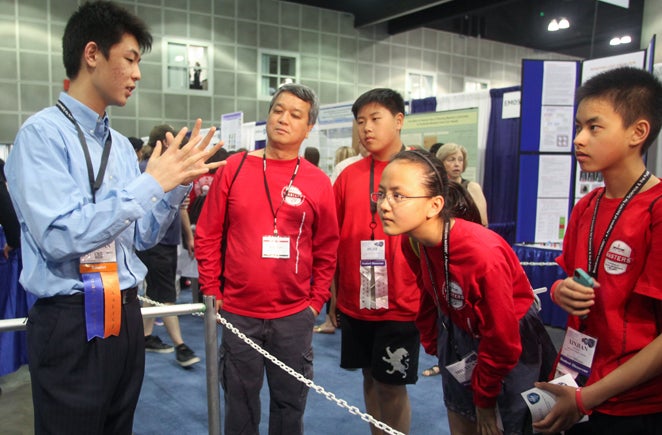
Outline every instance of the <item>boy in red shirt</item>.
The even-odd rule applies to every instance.
[[[364,395],[368,413],[397,430],[408,434],[411,420],[411,410],[406,385],[416,383],[420,344],[419,335],[414,322],[419,308],[419,291],[414,273],[406,262],[401,246],[401,237],[386,236],[379,222],[376,203],[371,202],[370,194],[376,191],[383,171],[391,157],[404,148],[400,138],[404,117],[404,100],[398,93],[389,89],[373,89],[360,96],[353,105],[352,110],[358,126],[360,140],[370,155],[346,168],[334,183],[340,238],[338,253],[337,288],[337,307],[341,314],[342,335],[341,356],[341,367],[348,369],[363,369]],[[373,434],[382,433],[377,428],[370,426]]]
[[[558,432],[569,427],[588,413],[595,434],[658,434],[662,425],[662,348],[660,307],[662,296],[662,201],[656,201],[662,194],[661,181],[647,170],[642,156],[658,135],[662,121],[662,84],[648,72],[633,68],[619,68],[594,76],[577,90],[575,154],[582,171],[603,173],[605,185],[582,198],[573,209],[562,252],[557,261],[571,277],[576,268],[583,268],[594,280],[594,288],[582,285],[570,278],[557,281],[552,288],[552,299],[570,314],[568,327],[597,340],[588,378],[583,389],[542,383],[537,386],[555,394],[559,400],[549,414],[533,426],[541,432]]]

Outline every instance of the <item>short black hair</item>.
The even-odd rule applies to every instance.
[[[376,88],[366,92],[359,96],[352,106],[352,112],[355,119],[357,119],[358,113],[366,104],[376,103],[388,109],[394,116],[400,113],[405,114],[405,106],[403,97],[397,92],[391,89],[385,88]]]
[[[658,137],[662,123],[662,84],[654,75],[642,69],[630,67],[622,67],[603,72],[591,78],[578,88],[576,92],[576,104],[579,105],[584,99],[605,99],[611,102],[614,110],[622,118],[624,127],[628,127],[640,119],[646,119],[650,125],[650,133],[642,145],[641,151],[642,155]]]
[[[319,166],[320,157],[320,153],[318,149],[315,147],[306,147],[304,150],[304,158],[308,161],[316,166]]]
[[[143,147],[144,143],[142,140],[142,139],[135,137],[128,137],[129,142],[131,143],[133,147],[136,152],[139,151]]]
[[[125,34],[133,35],[136,39],[142,52],[151,51],[152,41],[152,36],[143,20],[134,15],[115,3],[108,1],[85,2],[69,19],[62,38],[63,60],[68,79],[75,79],[79,72],[84,48],[90,41],[95,42],[104,56],[108,58],[111,47],[120,42]]]

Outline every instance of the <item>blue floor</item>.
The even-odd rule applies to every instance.
[[[188,315],[179,317],[184,340],[203,361],[189,369],[183,369],[176,363],[174,353],[168,354],[147,353],[145,377],[134,421],[134,435],[142,435],[166,433],[208,434],[203,325],[203,318]],[[360,372],[343,370],[339,366],[340,330],[333,334],[314,334],[314,382],[341,399],[365,412],[362,390],[362,377]],[[412,406],[412,421],[411,434],[449,434],[445,407],[442,402],[441,380],[439,376],[429,378],[420,376],[417,384],[408,387]],[[305,434],[339,434],[348,435],[370,433],[367,423],[311,389],[308,396],[308,402],[304,419]],[[268,394],[265,387],[262,392],[262,419],[259,433],[268,434]],[[421,350],[419,373],[435,363],[435,359]],[[165,342],[170,342],[164,327],[155,325],[154,333],[160,336]],[[183,291],[182,296],[183,302],[190,302],[190,293]],[[318,324],[324,319],[321,314]]]

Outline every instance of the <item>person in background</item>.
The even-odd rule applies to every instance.
[[[200,287],[203,294],[216,296],[216,308],[224,318],[261,347],[308,379],[313,377],[312,327],[319,312],[329,296],[330,283],[336,266],[338,231],[332,188],[327,175],[299,155],[300,146],[315,124],[319,110],[319,100],[311,88],[298,84],[285,84],[278,89],[270,102],[266,125],[267,139],[266,148],[251,152],[232,155],[217,173],[208,193],[195,231]],[[295,435],[304,433],[303,418],[308,390],[306,386],[266,359],[224,326],[220,351],[220,376],[225,398],[225,434],[258,434],[260,419],[260,392],[266,370],[270,400],[269,434]]]
[[[136,287],[145,275],[145,267],[134,253],[138,249],[146,249],[156,244],[174,217],[193,180],[210,169],[204,162],[216,149],[206,150],[212,135],[200,138],[201,120],[196,122],[190,143],[179,151],[178,147],[187,131],[184,127],[175,137],[169,136],[172,147],[164,152],[158,144],[144,172],[140,172],[134,150],[127,138],[109,126],[108,106],[125,106],[141,77],[139,65],[142,53],[151,49],[152,37],[143,21],[114,2],[83,3],[66,22],[62,44],[64,65],[70,84],[68,91],[60,93],[57,106],[46,108],[28,118],[19,130],[5,167],[10,192],[21,227],[23,269],[19,280],[23,287],[38,298],[30,311],[27,324],[28,355],[34,414],[34,432],[38,434],[107,434],[130,435],[143,378],[145,357],[142,318]]]
[[[644,155],[658,137],[662,122],[662,84],[652,73],[636,68],[618,68],[593,76],[576,91],[576,103],[574,150],[577,161],[583,171],[602,174],[605,185],[582,197],[572,210],[561,254],[556,260],[569,277],[552,285],[551,299],[569,313],[567,331],[584,343],[595,343],[589,371],[578,378],[580,389],[544,383],[536,385],[556,395],[557,401],[548,415],[533,425],[535,429],[548,434],[568,429],[585,415],[589,415],[589,424],[594,434],[659,434],[662,427],[662,336],[660,330],[662,314],[662,182],[646,169]],[[574,281],[573,276],[577,268],[583,269],[593,279],[593,287]],[[561,355],[572,355],[568,348],[561,348]],[[568,372],[559,365],[556,373]],[[591,355],[584,355],[589,362]]]
[[[5,161],[0,158],[0,224],[4,233],[5,239],[5,244],[3,248],[3,256],[7,259],[9,259],[10,252],[20,247],[20,225],[17,218],[16,213],[7,188],[6,179],[4,171]]]
[[[482,224],[486,227],[488,224],[487,207],[486,200],[481,187],[477,182],[463,179],[462,174],[466,169],[468,162],[467,155],[467,151],[464,146],[453,143],[445,143],[439,149],[436,154],[437,158],[443,162],[449,178],[454,181],[463,185],[471,195],[480,212]]]
[[[417,322],[425,352],[438,356],[441,371],[444,396],[451,433],[472,434],[530,434],[531,424],[528,409],[520,393],[531,388],[534,382],[546,377],[553,364],[555,349],[538,314],[533,290],[512,248],[497,234],[462,217],[478,220],[479,216],[468,193],[458,184],[451,185],[441,162],[426,151],[402,151],[394,157],[384,171],[378,189],[371,197],[377,202],[384,233],[391,235],[409,235],[402,241],[408,264],[416,271],[422,293]],[[498,428],[498,420],[503,421],[503,433]]]
[[[315,166],[319,167],[320,155],[319,151],[317,148],[313,147],[306,147],[304,150],[304,158],[314,165]]]
[[[331,312],[336,313],[336,294],[335,287],[332,285],[331,299],[327,303],[327,310],[325,320],[322,324],[315,326],[313,330],[316,333],[331,334],[335,333],[337,325],[335,313],[333,321],[330,314]],[[356,153],[353,148],[346,146],[341,146],[336,151],[335,156],[334,167],[337,167],[339,163],[355,155]]]
[[[142,155],[142,149],[144,145],[144,143],[142,139],[135,137],[128,137],[129,140],[135,151],[137,156],[137,160],[139,161],[143,160]]]
[[[331,179],[331,183],[334,184],[340,173],[347,167],[352,164],[370,154],[366,149],[361,143],[358,131],[358,127],[354,119],[352,126],[352,141],[351,146],[354,151],[354,155],[338,162],[335,166],[330,177]]]
[[[173,305],[177,301],[176,277],[178,253],[178,247],[182,240],[183,223],[180,215],[185,209],[186,199],[180,206],[163,236],[156,245],[146,250],[138,251],[137,255],[147,268],[147,274],[145,279],[146,287],[145,294],[150,300],[160,304]],[[145,351],[149,352],[164,353],[176,352],[176,361],[183,367],[188,367],[199,362],[200,358],[184,343],[179,322],[178,316],[166,316],[162,319],[168,334],[173,343],[174,347],[163,342],[158,336],[153,333],[155,318],[151,317],[143,319],[143,323],[145,339]],[[167,149],[170,145],[166,136],[173,133],[174,129],[170,125],[164,124],[155,126],[151,131],[145,149],[144,158],[139,164],[141,171],[145,170],[152,152],[159,142]],[[147,307],[154,306],[153,302],[144,302],[143,306]],[[190,225],[186,225],[190,234]]]
[[[436,156],[437,153],[440,147],[444,145],[443,143],[437,142],[439,143],[434,143],[429,149],[429,151],[432,155]]]
[[[419,309],[419,291],[414,272],[405,260],[400,236],[391,237],[385,234],[378,222],[377,207],[369,195],[377,190],[383,171],[391,158],[404,148],[400,136],[404,118],[404,101],[400,94],[390,89],[373,89],[361,95],[352,106],[360,140],[370,154],[344,169],[333,184],[340,229],[340,241],[336,276],[337,306],[340,313],[341,332],[341,368],[362,370],[364,397],[368,413],[400,432],[409,433],[411,421],[411,406],[406,385],[417,382],[418,362],[420,344],[418,331],[414,322]],[[380,429],[370,425],[373,435],[382,433]]]

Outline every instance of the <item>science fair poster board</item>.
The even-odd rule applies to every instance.
[[[353,102],[340,103],[320,106],[320,110],[316,126],[317,130],[317,140],[320,157],[319,167],[330,176],[333,170],[336,150],[342,146],[352,146],[352,124],[354,119],[351,109]],[[302,153],[305,144],[302,147]]]
[[[435,143],[456,143],[463,146],[467,149],[468,166],[462,176],[469,180],[476,180],[478,157],[478,108],[463,109],[413,114],[406,115],[401,135],[404,146],[421,146],[428,150]]]
[[[559,243],[563,240],[571,206],[570,198],[572,190],[573,170],[572,144],[574,123],[574,95],[579,75],[580,63],[573,61],[556,61],[522,60],[522,96],[520,142],[518,204],[516,242],[534,243]]]

